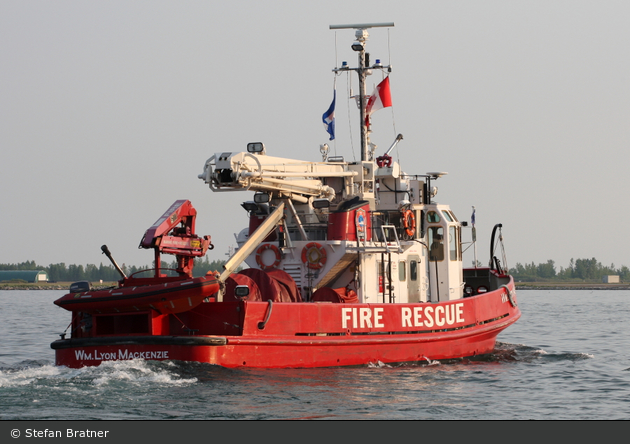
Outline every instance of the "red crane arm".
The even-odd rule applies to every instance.
[[[145,233],[138,248],[155,249],[156,259],[156,270],[159,274],[159,255],[163,253],[177,255],[178,272],[188,274],[192,274],[192,258],[203,256],[211,245],[209,236],[200,237],[195,234],[195,221],[197,213],[189,200],[177,200]]]
[[[139,247],[146,248],[153,248],[159,245],[162,237],[170,231],[175,229],[181,222],[183,226],[177,229],[177,235],[194,236],[196,212],[189,200],[176,200],[171,206],[145,233]]]

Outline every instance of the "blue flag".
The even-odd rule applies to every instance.
[[[330,135],[330,140],[334,140],[335,136],[335,122],[334,115],[336,96],[336,90],[334,90],[333,100],[328,110],[324,113],[322,118],[324,126],[326,130]]]
[[[475,224],[475,211],[476,213],[475,207],[473,207],[473,211],[471,217],[471,223],[473,227]]]

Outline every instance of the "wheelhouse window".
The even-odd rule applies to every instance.
[[[429,227],[429,257],[431,261],[440,261],[444,260],[444,255],[445,255],[443,242],[444,238],[444,231],[443,227]]]
[[[409,277],[411,281],[417,281],[418,277],[418,262],[415,260],[410,260],[409,267]]]
[[[440,217],[437,212],[433,211],[429,211],[427,214],[427,221],[430,223],[439,223],[440,221]]]
[[[399,280],[402,282],[406,281],[406,261],[400,261],[399,264]]]
[[[462,260],[461,230],[461,227],[454,225],[448,227],[448,244],[449,260],[453,261]]]
[[[455,261],[460,259],[459,250],[460,252],[459,244],[460,246],[459,237],[459,232],[456,226],[449,226],[449,257],[451,261]]]

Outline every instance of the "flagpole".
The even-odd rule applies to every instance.
[[[475,219],[475,213],[476,211],[474,206],[472,206],[473,212],[471,217],[472,231],[472,238],[474,250],[474,261],[473,265],[476,269],[478,264],[477,257],[476,236]]]

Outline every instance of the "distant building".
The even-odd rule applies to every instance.
[[[620,283],[620,276],[618,275],[606,275],[608,276],[603,276],[603,283]]]
[[[48,281],[48,276],[46,271],[40,270],[0,270],[0,282],[7,282],[15,280],[21,280],[25,281],[29,283],[46,282]]]

